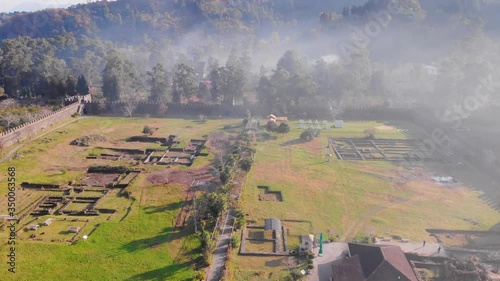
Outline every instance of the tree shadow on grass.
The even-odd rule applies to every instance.
[[[173,280],[176,273],[191,267],[195,265],[195,260],[187,262],[178,264],[174,264],[161,268],[142,273],[133,276],[125,280],[127,281],[150,280],[156,280],[160,281],[167,280]],[[177,280],[184,281],[193,280],[190,278],[183,279],[174,279]]]
[[[299,138],[299,139],[292,140],[285,142],[281,143],[280,146],[287,146],[299,144],[307,142],[303,140]]]
[[[177,231],[171,227],[166,227],[163,231],[156,235],[157,236],[132,241],[122,246],[121,249],[126,251],[130,253],[150,248],[153,248],[172,241],[179,239],[184,235],[181,231]]]
[[[263,133],[257,133],[256,136],[256,141],[259,142],[263,142],[275,140],[277,139],[277,136],[272,135],[266,132],[261,132]]]
[[[160,206],[149,206],[143,209],[146,211],[146,214],[152,214],[162,212],[170,211],[174,210],[178,210],[183,207],[184,202],[178,201],[180,202],[174,202],[166,205]]]
[[[279,259],[267,261],[265,262],[265,266],[269,267],[273,267],[275,268],[281,266],[283,260],[284,259],[280,258]]]

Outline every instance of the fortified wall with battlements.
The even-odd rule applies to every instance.
[[[85,96],[77,96],[66,99],[64,103],[66,105],[60,109],[43,116],[19,126],[10,129],[1,133],[0,134],[0,147],[5,148],[22,141],[30,138],[50,127],[69,118],[76,113],[82,113],[83,108],[82,101],[91,101],[90,95]]]

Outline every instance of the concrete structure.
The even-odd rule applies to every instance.
[[[265,227],[264,225],[265,231],[281,231],[282,229],[281,221],[280,219],[272,218],[270,219],[265,219]]]
[[[371,245],[348,243],[349,253],[345,260],[343,260],[333,265],[333,275],[330,281],[387,281],[391,280],[400,281],[419,281],[419,279],[399,246],[385,245]]]
[[[38,230],[39,227],[41,227],[37,224],[32,224],[28,226],[28,229],[31,230]]]
[[[68,227],[67,231],[71,233],[77,233],[79,232],[81,228],[76,226],[72,226]]]
[[[303,252],[311,252],[313,251],[314,239],[314,235],[310,234],[309,235],[301,236],[301,242],[299,250]]]
[[[53,218],[49,218],[43,222],[42,225],[47,226],[48,226],[54,222],[54,219]]]

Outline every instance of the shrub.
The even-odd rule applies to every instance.
[[[266,130],[270,131],[271,132],[276,132],[278,129],[278,125],[274,122],[268,122],[266,126]]]
[[[150,127],[147,125],[145,125],[142,132],[143,133],[147,135],[150,135],[152,131],[151,127]]]
[[[204,281],[205,279],[205,272],[202,270],[198,270],[200,271],[197,271],[195,276],[193,280],[196,281]]]
[[[303,132],[302,132],[300,136],[300,140],[301,139],[305,141],[311,141],[314,137],[314,136],[311,131],[312,130],[307,130]]]
[[[364,133],[367,139],[373,139],[375,138],[376,130],[375,128],[369,128],[364,130]]]
[[[314,259],[314,254],[313,253],[309,253],[308,256],[309,259]]]
[[[244,158],[246,159],[242,159],[239,164],[240,168],[246,172],[249,172],[253,164],[254,160],[251,158]]]
[[[290,127],[288,123],[282,123],[278,126],[277,131],[279,133],[288,133],[290,131]]]
[[[234,249],[238,248],[240,244],[240,239],[235,235],[231,237],[231,247]]]
[[[312,264],[308,264],[307,268],[309,269],[313,269],[314,267],[314,265]]]

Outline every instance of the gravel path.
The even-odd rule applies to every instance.
[[[226,215],[224,227],[218,239],[216,248],[213,255],[213,260],[210,266],[206,281],[218,281],[222,279],[224,269],[224,265],[227,259],[228,247],[231,241],[231,234],[233,231],[234,217],[235,213],[233,209],[230,209]]]

